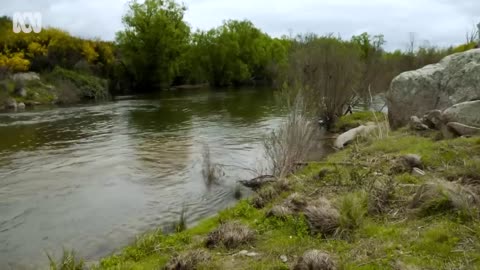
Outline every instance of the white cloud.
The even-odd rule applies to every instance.
[[[410,32],[415,32],[419,44],[427,39],[431,45],[446,46],[465,42],[465,33],[473,27],[474,22],[480,21],[480,0],[366,0],[362,1],[354,0],[190,0],[184,0],[188,8],[185,19],[195,29],[207,29],[220,25],[224,19],[248,19],[264,31],[274,36],[288,35],[290,31],[294,33],[314,32],[319,34],[334,33],[347,38],[354,34],[359,34],[365,31],[374,34],[384,34],[387,41],[387,49],[397,48],[404,49],[408,41]],[[121,17],[126,10],[126,0],[39,0],[35,1],[23,0],[3,0],[0,13],[10,15],[17,11],[41,11],[45,24],[65,29],[74,34],[84,37],[99,37],[112,40],[116,31],[122,29]]]

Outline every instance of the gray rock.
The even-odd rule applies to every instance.
[[[12,98],[8,98],[5,102],[4,105],[6,109],[17,109],[17,104],[16,100]]]
[[[464,125],[475,127],[480,127],[480,99],[475,101],[465,102],[457,104],[445,110],[442,114],[442,119],[444,123],[448,123],[453,122],[460,123]]]
[[[447,125],[448,128],[453,131],[460,136],[471,136],[480,135],[480,128],[470,126],[455,122],[449,122]]]
[[[235,255],[238,255],[250,257],[255,257],[261,255],[258,253],[254,252],[250,252],[246,250],[243,250],[239,252]]]
[[[286,255],[282,255],[281,254],[280,259],[283,263],[287,263],[288,261],[288,257]]]
[[[440,129],[442,125],[442,111],[440,110],[434,110],[427,112],[423,117],[422,122],[430,128],[433,129]]]
[[[389,90],[387,94],[387,103],[388,107],[390,124],[392,128],[397,128],[408,124],[411,115],[423,115],[429,111],[438,109],[443,110],[455,104],[480,98],[480,60],[480,49],[475,49],[464,52],[451,55],[446,57],[436,64],[426,66],[418,70],[405,72],[396,77],[392,82]]]
[[[362,125],[356,128],[350,130],[342,134],[337,137],[334,143],[334,146],[339,149],[340,149],[344,148],[347,144],[354,140],[358,137],[367,135],[376,129],[377,126],[373,123],[367,123],[367,125]]]
[[[21,102],[17,104],[17,108],[21,110],[24,110],[26,106],[23,102]]]
[[[23,81],[21,82],[36,80],[40,80],[40,77],[38,73],[32,72],[24,72],[22,73],[16,73],[11,76],[14,81]]]
[[[422,122],[417,116],[411,116],[410,119],[409,125],[412,130],[420,130],[418,131],[427,130],[430,128]]]
[[[415,168],[423,168],[423,164],[419,155],[415,154],[408,154],[401,157],[401,158],[406,166],[407,166],[411,168],[417,167]]]

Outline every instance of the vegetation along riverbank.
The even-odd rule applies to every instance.
[[[357,138],[350,146],[318,162],[313,162],[282,179],[266,184],[256,191],[252,198],[241,200],[236,206],[222,211],[216,216],[204,220],[190,229],[167,235],[159,231],[146,234],[117,254],[103,259],[94,269],[190,269],[471,269],[479,268],[480,228],[478,207],[477,182],[480,177],[480,137],[439,140],[440,132],[433,130],[419,132],[405,128],[397,131],[376,130],[370,136]]]
[[[479,33],[473,32],[463,45],[441,48],[416,46],[413,37],[407,50],[385,51],[383,35],[364,33],[347,39],[333,35],[304,34],[296,36],[271,37],[246,20],[226,20],[221,26],[208,30],[193,30],[184,20],[186,7],[171,0],[147,0],[141,3],[133,0],[123,18],[124,30],[118,32],[114,42],[77,38],[59,29],[47,28],[36,34],[13,34],[11,18],[0,17],[0,109],[21,111],[28,106],[75,103],[87,100],[108,100],[112,95],[131,94],[204,86],[219,87],[266,84],[277,89],[278,104],[287,113],[278,129],[265,136],[264,151],[269,163],[255,179],[240,182],[254,190],[254,195],[191,227],[186,225],[184,210],[170,235],[159,230],[147,233],[117,253],[87,265],[71,251],[65,251],[62,259],[50,257],[50,269],[389,269],[480,269],[480,89],[480,49],[474,49]],[[313,151],[321,128],[335,133],[334,153],[320,160],[308,160],[308,154]],[[219,166],[211,163],[207,144],[202,173],[207,183],[214,184],[223,177]],[[388,115],[372,109],[375,97],[384,97]],[[363,103],[366,111],[349,113]]]

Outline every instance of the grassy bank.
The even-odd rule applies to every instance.
[[[53,71],[46,73],[40,75],[40,79],[26,80],[16,80],[9,78],[0,81],[0,108],[4,105],[7,100],[14,100],[18,103],[23,103],[27,106],[51,104],[69,104],[76,103],[88,100],[105,100],[109,97],[107,81],[103,79],[87,74],[57,67]],[[23,91],[23,95],[19,93]]]
[[[306,251],[314,249],[324,252],[323,262],[334,263],[338,269],[480,269],[480,227],[478,207],[478,185],[480,181],[480,138],[465,138],[437,141],[435,133],[414,134],[406,130],[393,132],[381,139],[374,136],[359,140],[345,149],[334,154],[320,162],[310,164],[293,175],[258,190],[252,198],[240,201],[236,206],[220,212],[217,216],[204,220],[197,225],[184,231],[168,235],[157,232],[148,233],[119,253],[103,259],[95,269],[218,269],[334,269],[330,268],[301,268],[297,263]],[[421,157],[421,164],[414,164],[426,173],[422,176],[413,172],[407,154],[414,154]],[[302,259],[303,263],[312,263],[312,258],[307,256]]]

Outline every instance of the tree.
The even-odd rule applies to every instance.
[[[351,43],[332,36],[319,37],[311,34],[306,36],[302,36],[297,39],[294,45],[293,51],[290,56],[289,73],[289,80],[288,85],[295,97],[299,91],[305,103],[306,109],[312,116],[319,117],[325,120],[328,128],[343,112],[344,106],[350,102],[355,95],[354,90],[358,85],[361,68],[361,52],[358,46]]]
[[[130,9],[123,18],[123,22],[126,30],[118,32],[116,37],[121,53],[121,58],[134,77],[136,89],[143,91],[152,87],[168,87],[178,73],[180,60],[183,52],[187,45],[190,31],[189,26],[183,21],[184,13],[187,9],[182,5],[178,4],[172,0],[146,0],[143,4],[136,1],[130,3]]]
[[[190,74],[187,76],[197,81],[207,81],[216,86],[237,85],[260,80],[271,82],[279,73],[280,66],[286,65],[288,52],[286,44],[279,40],[273,39],[258,29],[248,20],[241,21],[233,20],[225,21],[222,26],[206,31],[198,31],[192,37],[190,46],[189,55],[185,62],[190,63]]]
[[[361,55],[362,69],[360,82],[358,86],[357,93],[364,102],[364,104],[368,104],[369,96],[372,92],[375,93],[386,91],[390,82],[390,78],[385,76],[385,72],[382,72],[384,68],[384,62],[382,57],[383,53],[383,49],[382,47],[385,43],[384,36],[380,35],[372,36],[367,33],[362,33],[361,35],[353,36],[351,40],[353,44],[359,47]]]

